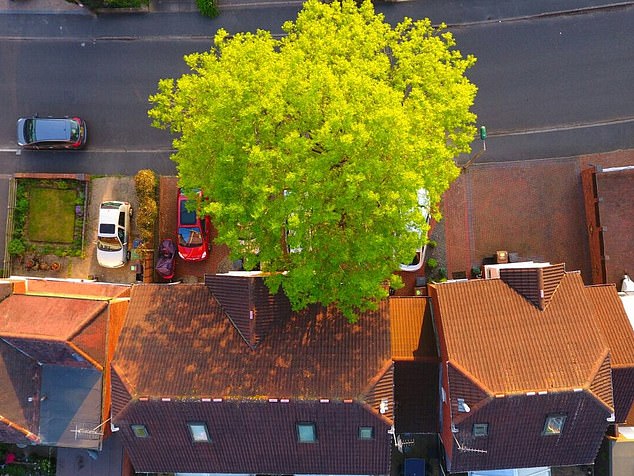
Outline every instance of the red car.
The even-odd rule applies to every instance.
[[[188,201],[188,197],[179,188],[178,193],[178,254],[183,260],[190,261],[200,261],[207,258],[211,249],[210,238],[210,232],[211,224],[208,216],[201,218],[197,215],[196,211],[189,211],[186,205]],[[198,201],[202,198],[202,194],[199,190],[194,192]]]

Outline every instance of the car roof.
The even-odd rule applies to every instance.
[[[35,126],[35,137],[38,142],[45,141],[49,141],[70,140],[71,134],[71,127],[72,119],[62,118],[33,118]]]

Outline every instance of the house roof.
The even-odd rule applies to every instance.
[[[55,297],[14,294],[0,301],[0,335],[7,336],[19,336],[55,340],[69,340],[91,322],[100,313],[107,308],[107,302],[84,299],[71,299]]]
[[[17,426],[18,432],[23,434],[24,431],[37,432],[37,419],[39,411],[38,402],[29,402],[28,399],[38,394],[41,375],[40,368],[36,362],[0,338],[0,389],[0,414],[5,419],[4,424],[10,422]],[[5,441],[2,437],[2,426],[0,423],[0,440]]]
[[[601,319],[591,296],[597,296],[585,286],[578,272],[565,272],[559,264],[515,270],[500,273],[500,278],[431,285],[431,295],[436,297],[434,314],[440,337],[444,372],[446,372],[448,405],[443,405],[445,421],[441,434],[451,472],[539,466],[589,464],[594,460],[611,416],[618,406],[617,391],[613,391],[614,379],[609,344],[596,320]],[[544,430],[550,418],[560,418],[563,429],[550,435]],[[486,424],[487,437],[478,436],[475,431]]]
[[[608,285],[586,286],[586,292],[594,308],[596,321],[610,349],[612,367],[634,367],[634,330],[631,325],[615,285]]]
[[[127,318],[112,365],[132,397],[188,397],[197,396],[234,398],[273,397],[307,399],[341,399],[360,398],[369,391],[369,386],[391,362],[387,306],[383,303],[379,311],[362,314],[356,324],[350,324],[340,314],[328,309],[314,308],[271,323],[267,337],[254,350],[246,344],[213,296],[203,284],[148,285],[133,287]]]
[[[541,310],[501,279],[479,280],[433,285],[432,290],[437,297],[443,336],[446,348],[448,361],[460,369],[476,385],[489,395],[521,393],[546,390],[551,391],[590,387],[600,367],[608,355],[609,349],[601,334],[594,317],[594,307],[587,294],[579,273],[564,273],[545,308]]]
[[[82,433],[84,424],[91,429],[100,424],[102,411],[102,373],[107,357],[106,337],[109,325],[109,302],[129,293],[129,286],[87,283],[73,281],[13,278],[3,284],[0,305],[0,386],[3,390],[0,400],[0,439],[11,442],[21,442],[19,433],[31,440],[54,445],[96,448],[100,446],[101,436],[93,433],[88,439]],[[71,426],[82,431],[72,433]],[[19,434],[6,428],[17,428]]]
[[[429,360],[437,361],[438,358],[431,314],[431,306],[427,297],[390,297],[389,302],[390,328],[392,358],[396,361]]]
[[[339,313],[316,306],[303,312],[267,318],[267,332],[258,334],[257,347],[240,332],[205,284],[144,284],[133,287],[127,317],[113,363],[112,413],[136,471],[167,471],[280,474],[285,472],[319,474],[385,474],[389,472],[390,435],[393,379],[387,303],[383,303],[378,311],[361,314],[357,323],[351,324]],[[212,440],[210,444],[193,443],[186,423],[193,421],[205,423]],[[314,423],[318,440],[316,444],[297,443],[297,422]],[[358,439],[359,426],[374,427],[375,437],[369,441]],[[131,424],[144,424],[151,437],[138,439],[131,430]],[[379,409],[386,395],[389,407],[384,415]]]
[[[106,298],[125,297],[129,296],[131,285],[107,283],[92,281],[59,279],[29,278],[12,277],[9,281],[13,284],[14,289],[13,293],[38,294],[44,294],[62,296],[82,297],[95,299],[100,298]]]
[[[612,385],[614,397],[615,416],[617,424],[624,422],[634,402],[634,332],[625,309],[624,304],[614,285],[587,286],[586,291],[594,307],[596,321],[604,337],[610,348],[610,353],[612,372]]]

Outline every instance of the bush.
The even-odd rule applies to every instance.
[[[431,269],[433,269],[437,267],[438,265],[438,263],[436,259],[434,258],[429,258],[427,261],[427,266]]]
[[[140,170],[135,176],[135,187],[139,201],[139,208],[136,220],[138,232],[143,244],[141,246],[146,249],[154,247],[155,237],[155,224],[158,214],[158,209],[156,199],[156,189],[157,181],[154,172],[146,169],[147,170]]]
[[[142,229],[146,228],[153,230],[156,221],[157,215],[157,205],[155,201],[151,200],[147,200],[139,203],[139,210],[137,216],[137,226]]]
[[[196,0],[197,5],[199,10],[202,15],[212,18],[218,15],[218,11],[217,6],[215,0]]]
[[[150,198],[155,199],[156,195],[156,188],[157,182],[155,173],[152,170],[146,169],[139,171],[134,177],[136,192],[140,202],[142,202],[144,198]]]
[[[22,240],[13,238],[8,244],[7,249],[10,255],[15,256],[20,256],[24,254],[26,250],[26,247]]]

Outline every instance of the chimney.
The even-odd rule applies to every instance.
[[[541,310],[545,309],[565,273],[565,264],[550,265],[549,263],[533,263],[529,266],[525,267],[503,268],[499,269],[500,275],[500,279],[530,302]]]

